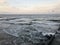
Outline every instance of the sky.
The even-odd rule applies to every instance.
[[[60,14],[60,0],[0,0],[0,14]]]

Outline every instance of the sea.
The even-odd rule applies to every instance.
[[[45,35],[50,35],[51,34],[51,35],[55,35],[56,31],[60,28],[60,14],[0,14],[0,43],[2,45],[4,44],[4,45],[7,45],[7,44],[10,45],[11,44],[11,45],[29,45],[25,43],[30,43],[28,42],[29,40],[35,43],[39,43],[39,40],[42,37],[42,35],[45,36]],[[11,41],[13,41],[16,43],[12,44],[12,42]],[[42,35],[40,35],[42,33]],[[6,34],[8,35],[6,36]],[[12,39],[11,37],[13,37]],[[37,38],[35,39],[35,37]],[[8,37],[11,36],[11,37]],[[22,38],[23,38],[23,41]],[[36,35],[38,35],[36,36]],[[43,38],[45,38],[43,37]],[[25,39],[27,39],[25,40]],[[12,40],[10,41],[10,40]],[[16,38],[15,37],[16,37]],[[27,42],[26,41],[27,41]],[[17,44],[18,43],[18,44]]]
[[[9,26],[10,24],[20,24],[20,23],[24,23],[24,19],[26,22],[25,23],[29,23],[31,21],[34,22],[33,24],[37,22],[37,23],[41,23],[41,24],[39,24],[39,25],[41,25],[42,27],[44,27],[43,30],[44,28],[48,28],[50,26],[50,28],[52,28],[54,30],[53,28],[55,27],[53,26],[53,28],[51,27],[52,25],[55,25],[55,22],[52,21],[49,21],[49,20],[55,20],[56,21],[56,20],[60,20],[60,14],[0,14],[0,23],[2,23],[6,25],[6,27],[5,28],[9,27],[6,24],[8,24],[9,23]],[[57,21],[56,24],[60,24]],[[44,23],[48,24],[48,25],[45,25]],[[2,29],[4,26],[1,24],[2,25]],[[20,21],[20,22],[17,22],[17,21]],[[35,24],[38,25],[38,24]],[[43,26],[46,26],[46,27]],[[22,19],[20,20],[20,19]],[[21,21],[22,20],[22,22]],[[48,20],[48,21],[47,20]],[[1,27],[1,26],[0,26]],[[25,26],[24,26],[25,27]],[[55,28],[56,29],[56,28]],[[40,29],[39,30],[40,30]]]
[[[23,18],[45,18],[54,17],[58,17],[56,18],[60,17],[60,14],[0,14],[0,17],[12,17]]]

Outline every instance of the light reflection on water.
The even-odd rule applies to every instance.
[[[53,33],[56,32],[57,29],[58,29],[59,23],[53,22],[52,21],[48,21],[44,19],[44,20],[39,18],[38,19],[20,18],[20,19],[14,19],[14,20],[10,20],[10,18],[8,19],[9,21],[4,21],[7,20],[6,18],[5,20],[1,21],[1,26],[0,27],[5,28],[5,29],[3,29],[3,31],[11,35],[13,35],[13,36],[20,36],[17,34],[20,33],[20,32],[23,28],[26,28],[26,26],[29,27],[30,31],[32,29],[32,27],[35,28],[36,30],[40,32],[53,32]],[[33,26],[31,27],[31,26]],[[3,26],[4,25],[4,26]],[[31,29],[30,28],[31,28]],[[26,30],[26,29],[25,30]]]

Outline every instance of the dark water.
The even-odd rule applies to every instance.
[[[0,17],[12,17],[10,16],[15,17],[21,17],[32,18],[37,18],[44,17],[42,18],[47,17],[60,17],[60,14],[0,14]]]

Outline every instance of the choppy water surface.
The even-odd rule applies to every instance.
[[[48,15],[44,16],[46,15],[42,16],[38,15],[33,16],[35,15],[31,15],[27,16],[29,15],[17,16],[8,15],[10,16],[5,15],[7,16],[1,16],[0,19],[0,31],[2,32],[0,32],[2,35],[0,36],[5,37],[4,39],[0,41],[0,43],[1,45],[5,45],[9,44],[10,45],[34,45],[30,42],[37,43],[41,42],[38,40],[40,39],[45,39],[47,38],[43,36],[47,34],[49,35],[50,34],[54,35],[58,29],[60,24],[59,22],[48,21],[51,20],[60,20],[59,14],[58,16],[53,15],[49,16]],[[14,43],[11,43],[12,40]],[[41,34],[42,31],[42,36]],[[4,35],[6,34],[7,36]],[[8,39],[5,38],[7,37]],[[4,36],[2,36],[3,34]],[[9,36],[10,36],[10,37],[9,38]],[[11,37],[12,37],[12,38],[11,39]],[[10,39],[10,40],[9,41],[9,39]],[[5,44],[2,44],[3,43]],[[7,44],[6,44],[6,43],[7,43]]]

